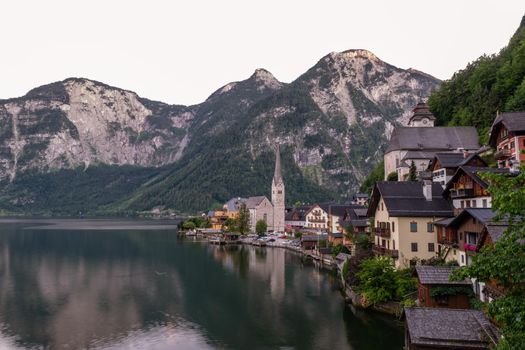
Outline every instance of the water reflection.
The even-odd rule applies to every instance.
[[[389,348],[380,340],[385,332],[391,339],[403,339],[400,329],[373,316],[361,320],[342,306],[342,300],[334,283],[330,283],[330,276],[292,253],[279,249],[265,249],[250,247],[219,247],[180,241],[170,230],[74,230],[69,226],[59,229],[36,230],[19,223],[0,223],[0,348],[29,348],[76,349],[81,348],[114,349],[144,348],[151,349],[344,349]]]

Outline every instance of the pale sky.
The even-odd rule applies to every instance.
[[[384,61],[402,68],[415,68],[443,79],[450,78],[453,73],[481,55],[495,53],[505,46],[525,13],[525,1],[448,0],[432,1],[410,0],[326,0],[320,1],[298,0],[204,0],[172,1],[96,0],[85,1],[67,0],[1,1],[0,11],[0,98],[21,96],[34,87],[71,77],[85,77],[137,92],[140,96],[173,104],[192,104],[201,102],[215,90],[229,82],[247,79],[256,68],[266,68],[282,81],[291,82],[330,52],[358,48],[368,49]]]

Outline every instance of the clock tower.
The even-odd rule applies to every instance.
[[[272,187],[271,196],[273,207],[273,230],[275,231],[284,232],[285,226],[285,187],[281,171],[281,164],[280,149],[278,144],[276,150],[276,155],[274,175],[272,182]]]

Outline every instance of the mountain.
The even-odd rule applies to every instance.
[[[341,53],[331,53],[290,84],[281,83],[268,71],[259,68],[246,80],[227,84],[216,91],[203,103],[192,106],[170,105],[142,98],[131,92],[86,79],[73,78],[34,89],[22,97],[0,101],[0,154],[2,186],[0,192],[0,208],[8,212],[22,212],[59,214],[78,211],[97,212],[124,212],[150,209],[159,206],[185,211],[203,210],[219,204],[233,196],[268,195],[273,171],[274,146],[280,143],[288,200],[318,201],[332,199],[346,199],[378,161],[393,127],[406,122],[412,106],[439,86],[439,80],[413,69],[404,70],[384,62],[367,50],[349,50]]]
[[[455,73],[451,79],[443,82],[441,89],[433,93],[429,99],[429,105],[431,110],[437,118],[437,122],[441,125],[469,125],[476,126],[480,134],[482,142],[487,142],[489,130],[497,112],[516,111],[525,111],[525,15],[519,27],[510,40],[508,45],[497,54],[483,56],[471,63],[464,69]]]

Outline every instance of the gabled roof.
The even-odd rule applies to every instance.
[[[246,203],[247,198],[235,197],[226,202],[224,206],[225,207],[227,211],[232,212],[238,211],[242,203]]]
[[[437,183],[432,183],[432,200],[426,200],[423,194],[423,182],[415,181],[385,181],[381,182],[376,182],[373,191],[370,205],[368,209],[368,217],[374,217],[380,198],[383,198],[389,215],[395,217],[448,217],[453,216],[453,209],[451,204],[442,197],[442,187]]]
[[[478,153],[469,154],[466,158],[463,152],[436,152],[434,158],[429,166],[432,166],[437,160],[441,165],[441,167],[446,168],[456,168],[463,165],[468,165],[475,157],[480,161],[487,166],[486,162],[480,158]]]
[[[405,161],[413,159],[427,159],[427,160],[431,159],[435,156],[435,152],[421,151],[408,151],[405,155],[405,156],[400,160]]]
[[[498,168],[480,167],[464,166],[460,166],[456,171],[456,172],[447,184],[444,191],[447,193],[453,185],[459,178],[463,173],[470,177],[484,189],[488,188],[489,184],[479,176],[483,173],[505,174],[509,174],[510,170],[507,168]]]
[[[451,281],[449,280],[451,273],[458,267],[446,266],[430,266],[422,265],[420,266],[416,266],[416,272],[419,280],[421,284],[443,284],[450,285],[448,284],[466,285],[470,285],[472,282],[464,280],[462,281]]]
[[[474,150],[479,148],[478,134],[474,127],[396,127],[393,132],[386,153],[396,150],[439,151],[453,150],[461,148],[469,150]]]
[[[246,199],[246,207],[249,209],[254,209],[264,201],[264,200],[268,198],[265,196],[258,196],[254,197],[250,197]]]
[[[361,205],[355,204],[336,204],[326,203],[322,203],[318,205],[326,212],[331,215],[341,217],[342,217],[351,213],[350,212],[356,209],[365,209],[365,207]]]
[[[427,308],[413,307],[415,308],[405,308],[405,315],[408,333],[412,344],[422,346],[446,348],[477,349],[488,349],[489,347],[497,344],[500,336],[498,329],[486,318],[482,311],[467,309]]]
[[[505,231],[508,227],[508,225],[502,224],[488,224],[490,225],[486,225],[486,228],[487,232],[491,238],[492,242],[496,243],[503,235]]]
[[[304,221],[306,216],[306,213],[310,210],[311,206],[310,205],[306,205],[304,206],[300,206],[296,208],[292,208],[290,211],[285,214],[285,221]],[[294,217],[295,216],[298,218],[294,219]]]
[[[497,147],[496,142],[499,130],[501,126],[504,126],[507,130],[516,134],[525,134],[525,112],[506,112],[498,115],[495,119],[491,127],[489,143],[492,147]]]

